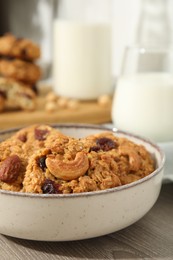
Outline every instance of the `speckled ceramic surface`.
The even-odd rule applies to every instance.
[[[164,161],[165,161],[164,155],[158,146],[148,141],[130,134],[114,130],[120,136],[124,136],[139,144],[143,144],[151,154],[155,157],[157,168],[152,174],[136,182],[126,185],[107,190],[87,193],[66,195],[60,194],[46,195],[17,193],[0,190],[0,233],[11,236],[25,239],[49,241],[66,241],[83,239],[95,237],[117,231],[134,223],[146,214],[154,204],[158,198],[162,182]],[[56,127],[66,134],[75,137],[82,137],[87,135],[101,132],[106,129],[103,127],[88,125],[56,125]],[[0,140],[2,140],[15,131],[14,130],[0,132]]]

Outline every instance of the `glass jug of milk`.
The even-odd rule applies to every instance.
[[[167,49],[161,48],[149,48],[131,47],[126,49],[122,66],[122,71],[118,80],[113,100],[112,113],[112,119],[115,127],[147,137],[157,142],[166,142],[173,141],[173,50],[168,48]]]
[[[91,99],[95,99],[104,94],[112,94],[111,66],[112,68],[111,59],[112,54],[111,51],[111,36],[112,32],[111,25],[111,0],[58,0],[57,13],[54,21],[53,36],[53,83],[55,92],[58,94],[66,97],[86,100]]]

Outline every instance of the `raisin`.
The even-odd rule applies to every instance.
[[[94,146],[90,148],[89,152],[94,151],[94,152],[98,152],[100,149],[100,147],[98,146]]]
[[[55,184],[55,182],[49,179],[46,179],[42,187],[42,190],[44,194],[57,194],[62,192],[59,190],[59,185],[57,184]]]
[[[50,132],[46,129],[42,129],[36,128],[35,131],[35,139],[41,141],[45,140],[47,136],[47,134]]]
[[[18,139],[23,142],[26,142],[27,141],[27,137],[26,134],[22,134],[18,136]]]
[[[115,143],[112,139],[105,137],[101,138],[100,138],[96,140],[97,147],[98,146],[99,146],[101,150],[106,151],[107,151],[117,148],[117,146],[118,146],[116,142]]]
[[[10,56],[4,56],[3,59],[9,61],[14,60],[14,58]]]
[[[4,98],[5,100],[7,97],[6,92],[1,90],[0,91],[0,96]]]
[[[23,58],[25,58],[27,55],[27,49],[25,48],[23,48],[22,51]]]
[[[36,95],[40,94],[39,93],[38,89],[36,85],[32,85],[31,88],[33,90]]]
[[[37,162],[39,167],[44,171],[45,171],[46,167],[47,169],[45,161],[46,160],[46,156],[42,156],[44,157],[40,157]]]
[[[7,183],[11,183],[15,181],[18,178],[19,174],[22,164],[21,159],[17,156],[19,155],[12,155],[8,157],[3,161],[1,162],[0,167],[0,180]]]

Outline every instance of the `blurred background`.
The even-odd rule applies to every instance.
[[[7,0],[1,1],[0,16],[0,35],[10,32],[16,36],[30,39],[39,44],[41,51],[41,58],[37,61],[43,71],[41,83],[48,80],[56,95],[68,99],[84,101],[93,101],[100,114],[94,117],[101,122],[103,111],[108,111],[108,122],[113,121],[114,126],[159,140],[173,140],[172,106],[173,94],[173,50],[172,46],[173,40],[173,0],[47,0]],[[68,109],[66,121],[72,120],[71,114],[76,114]],[[49,109],[58,112],[60,108],[51,103]],[[102,97],[104,106],[102,110],[98,105]],[[82,110],[86,113],[90,104]],[[89,113],[89,123],[93,113]],[[84,121],[83,113],[79,121]],[[160,129],[160,135],[156,135],[157,130]],[[46,116],[42,110],[44,121]],[[60,119],[58,114],[56,120]],[[140,46],[134,49],[133,46]],[[127,51],[127,46],[131,47]],[[64,98],[60,103],[64,103]]]
[[[142,39],[141,30],[147,30],[147,26],[151,27],[153,22],[156,31],[159,30],[159,22],[160,24],[162,38],[167,37],[171,37],[173,29],[172,27],[173,21],[173,0],[168,0],[112,0],[112,15],[111,19],[113,32],[112,42],[113,40],[113,55],[112,64],[113,75],[118,75],[120,70],[122,56],[125,46],[130,45],[141,39]],[[53,23],[57,10],[58,6],[61,1],[55,0],[8,0],[4,1],[1,1],[0,16],[0,34],[2,34],[9,31],[20,37],[28,37],[39,43],[42,49],[42,67],[44,63],[46,70],[46,77],[50,75],[51,68],[50,68],[52,56],[52,35]],[[151,5],[147,11],[148,13],[147,22],[151,25],[143,24],[145,17],[143,17],[144,5]],[[78,8],[78,6],[74,6],[74,10]],[[94,15],[98,15],[96,11]],[[164,26],[167,26],[166,31]],[[155,23],[157,19],[158,23]],[[169,31],[166,35],[165,33]]]

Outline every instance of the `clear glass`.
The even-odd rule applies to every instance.
[[[140,45],[151,46],[165,46],[170,44],[171,40],[171,26],[169,14],[168,10],[169,10],[168,0],[141,0],[141,9],[139,19],[137,37],[137,41]]]
[[[111,22],[111,0],[62,0],[58,2],[58,6],[54,21],[53,40],[53,83],[55,91],[59,95],[71,98],[86,99],[95,99],[104,94],[110,94],[112,91],[111,77],[112,65],[111,56],[112,58],[111,37],[112,33]]]
[[[135,133],[149,138],[159,142],[164,142],[173,141],[173,122],[172,118],[173,112],[173,49],[156,48],[152,48],[130,47],[125,50],[121,74],[118,80],[113,100],[112,113],[112,119],[114,124],[117,128]]]

